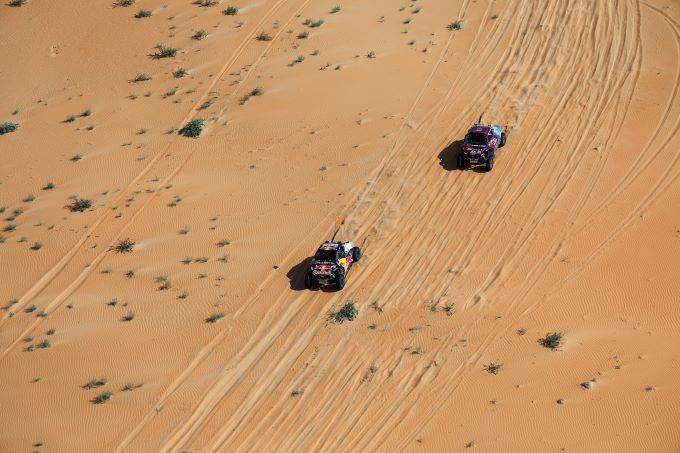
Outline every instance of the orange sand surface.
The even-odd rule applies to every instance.
[[[138,0],[126,8],[110,0],[29,0],[17,7],[0,4],[0,121],[20,124],[17,130],[0,136],[0,342],[0,451],[121,452],[413,451],[554,452],[680,452],[680,3],[675,0],[408,0],[400,1],[222,0],[205,7],[188,0]],[[357,242],[364,252],[342,291],[304,289],[303,278],[316,247],[330,237]],[[457,169],[456,158],[465,132],[478,118],[507,127],[508,144],[497,153],[493,171]],[[333,323],[328,314],[351,302],[359,311],[353,322]],[[182,137],[176,130],[198,116],[206,121],[199,138]],[[555,351],[539,342],[550,332],[564,333]],[[174,57],[154,58],[157,43],[178,49]],[[114,247],[126,237],[135,242],[131,253],[118,253]],[[71,210],[75,197],[92,201],[82,212]]]

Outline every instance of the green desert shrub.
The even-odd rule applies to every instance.
[[[142,73],[138,73],[134,79],[133,78],[133,82],[139,82],[151,80],[152,78],[150,75]]]
[[[155,58],[166,58],[175,57],[177,53],[180,49],[167,46],[163,44],[159,44],[155,46],[156,52],[153,56]]]
[[[181,78],[187,75],[188,75],[188,71],[186,69],[180,67],[172,73],[175,78]]]
[[[563,333],[559,332],[552,332],[547,334],[544,338],[539,339],[539,343],[543,346],[550,349],[555,350],[561,345],[563,338]]]
[[[460,20],[456,20],[447,25],[447,29],[450,31],[456,30],[460,30],[462,27],[462,21]]]
[[[226,15],[228,15],[233,16],[237,14],[239,10],[236,6],[229,6],[222,12]]]
[[[72,212],[83,212],[87,209],[89,209],[92,205],[92,204],[91,200],[83,198],[77,198],[73,200],[73,204],[69,207]]]
[[[100,404],[104,403],[110,399],[113,393],[109,391],[105,391],[94,397],[91,401],[95,404]]]
[[[118,6],[126,7],[131,6],[135,3],[135,0],[117,0],[115,4]]]
[[[142,9],[136,13],[134,17],[137,18],[147,18],[152,16],[152,12],[150,10],[146,10]]]
[[[180,129],[179,133],[185,136],[194,138],[198,137],[201,133],[205,124],[205,120],[202,118],[195,118],[187,123]]]
[[[4,123],[0,123],[0,135],[3,135],[7,133],[13,132],[17,129],[19,128],[19,124],[10,122],[2,122]]]
[[[133,242],[130,238],[126,238],[118,241],[118,243],[114,246],[114,250],[117,252],[122,253],[126,253],[131,252],[134,248],[135,244],[134,240]]]
[[[352,321],[357,317],[358,311],[353,302],[348,302],[339,310],[335,312],[331,312],[329,315],[329,319],[337,323],[341,323],[345,321]]]
[[[259,41],[271,41],[272,39],[272,37],[268,34],[266,32],[262,32],[255,38]]]
[[[208,323],[214,323],[225,316],[223,312],[216,312],[218,313],[214,313],[207,318],[206,319],[205,321]]]

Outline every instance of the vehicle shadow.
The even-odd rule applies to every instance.
[[[307,271],[312,261],[313,257],[307,257],[302,261],[294,266],[288,271],[286,275],[288,278],[290,283],[290,287],[292,290],[299,291],[306,290],[304,282],[304,278]]]
[[[439,153],[438,157],[440,166],[446,171],[450,171],[454,170],[458,168],[457,163],[457,158],[461,150],[462,140],[455,140],[448,145]]]

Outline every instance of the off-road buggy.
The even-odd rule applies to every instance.
[[[506,141],[506,134],[502,130],[501,125],[487,125],[475,124],[466,135],[459,154],[457,160],[458,167],[462,169],[468,168],[473,164],[480,164],[485,165],[486,170],[489,171],[493,168],[494,160],[494,155],[497,149],[504,146]]]
[[[345,282],[345,277],[352,265],[360,260],[361,256],[360,248],[356,246],[351,242],[333,242],[329,241],[321,244],[316,253],[305,276],[305,288],[311,288],[317,286],[323,286],[336,285],[339,290],[343,289]]]

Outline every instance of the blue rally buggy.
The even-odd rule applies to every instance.
[[[486,171],[490,171],[493,167],[494,161],[494,155],[497,149],[504,146],[506,141],[506,133],[502,131],[501,125],[488,125],[476,124],[469,129],[466,135],[457,159],[458,168],[465,169],[469,167],[473,164],[480,164],[485,165]]]

